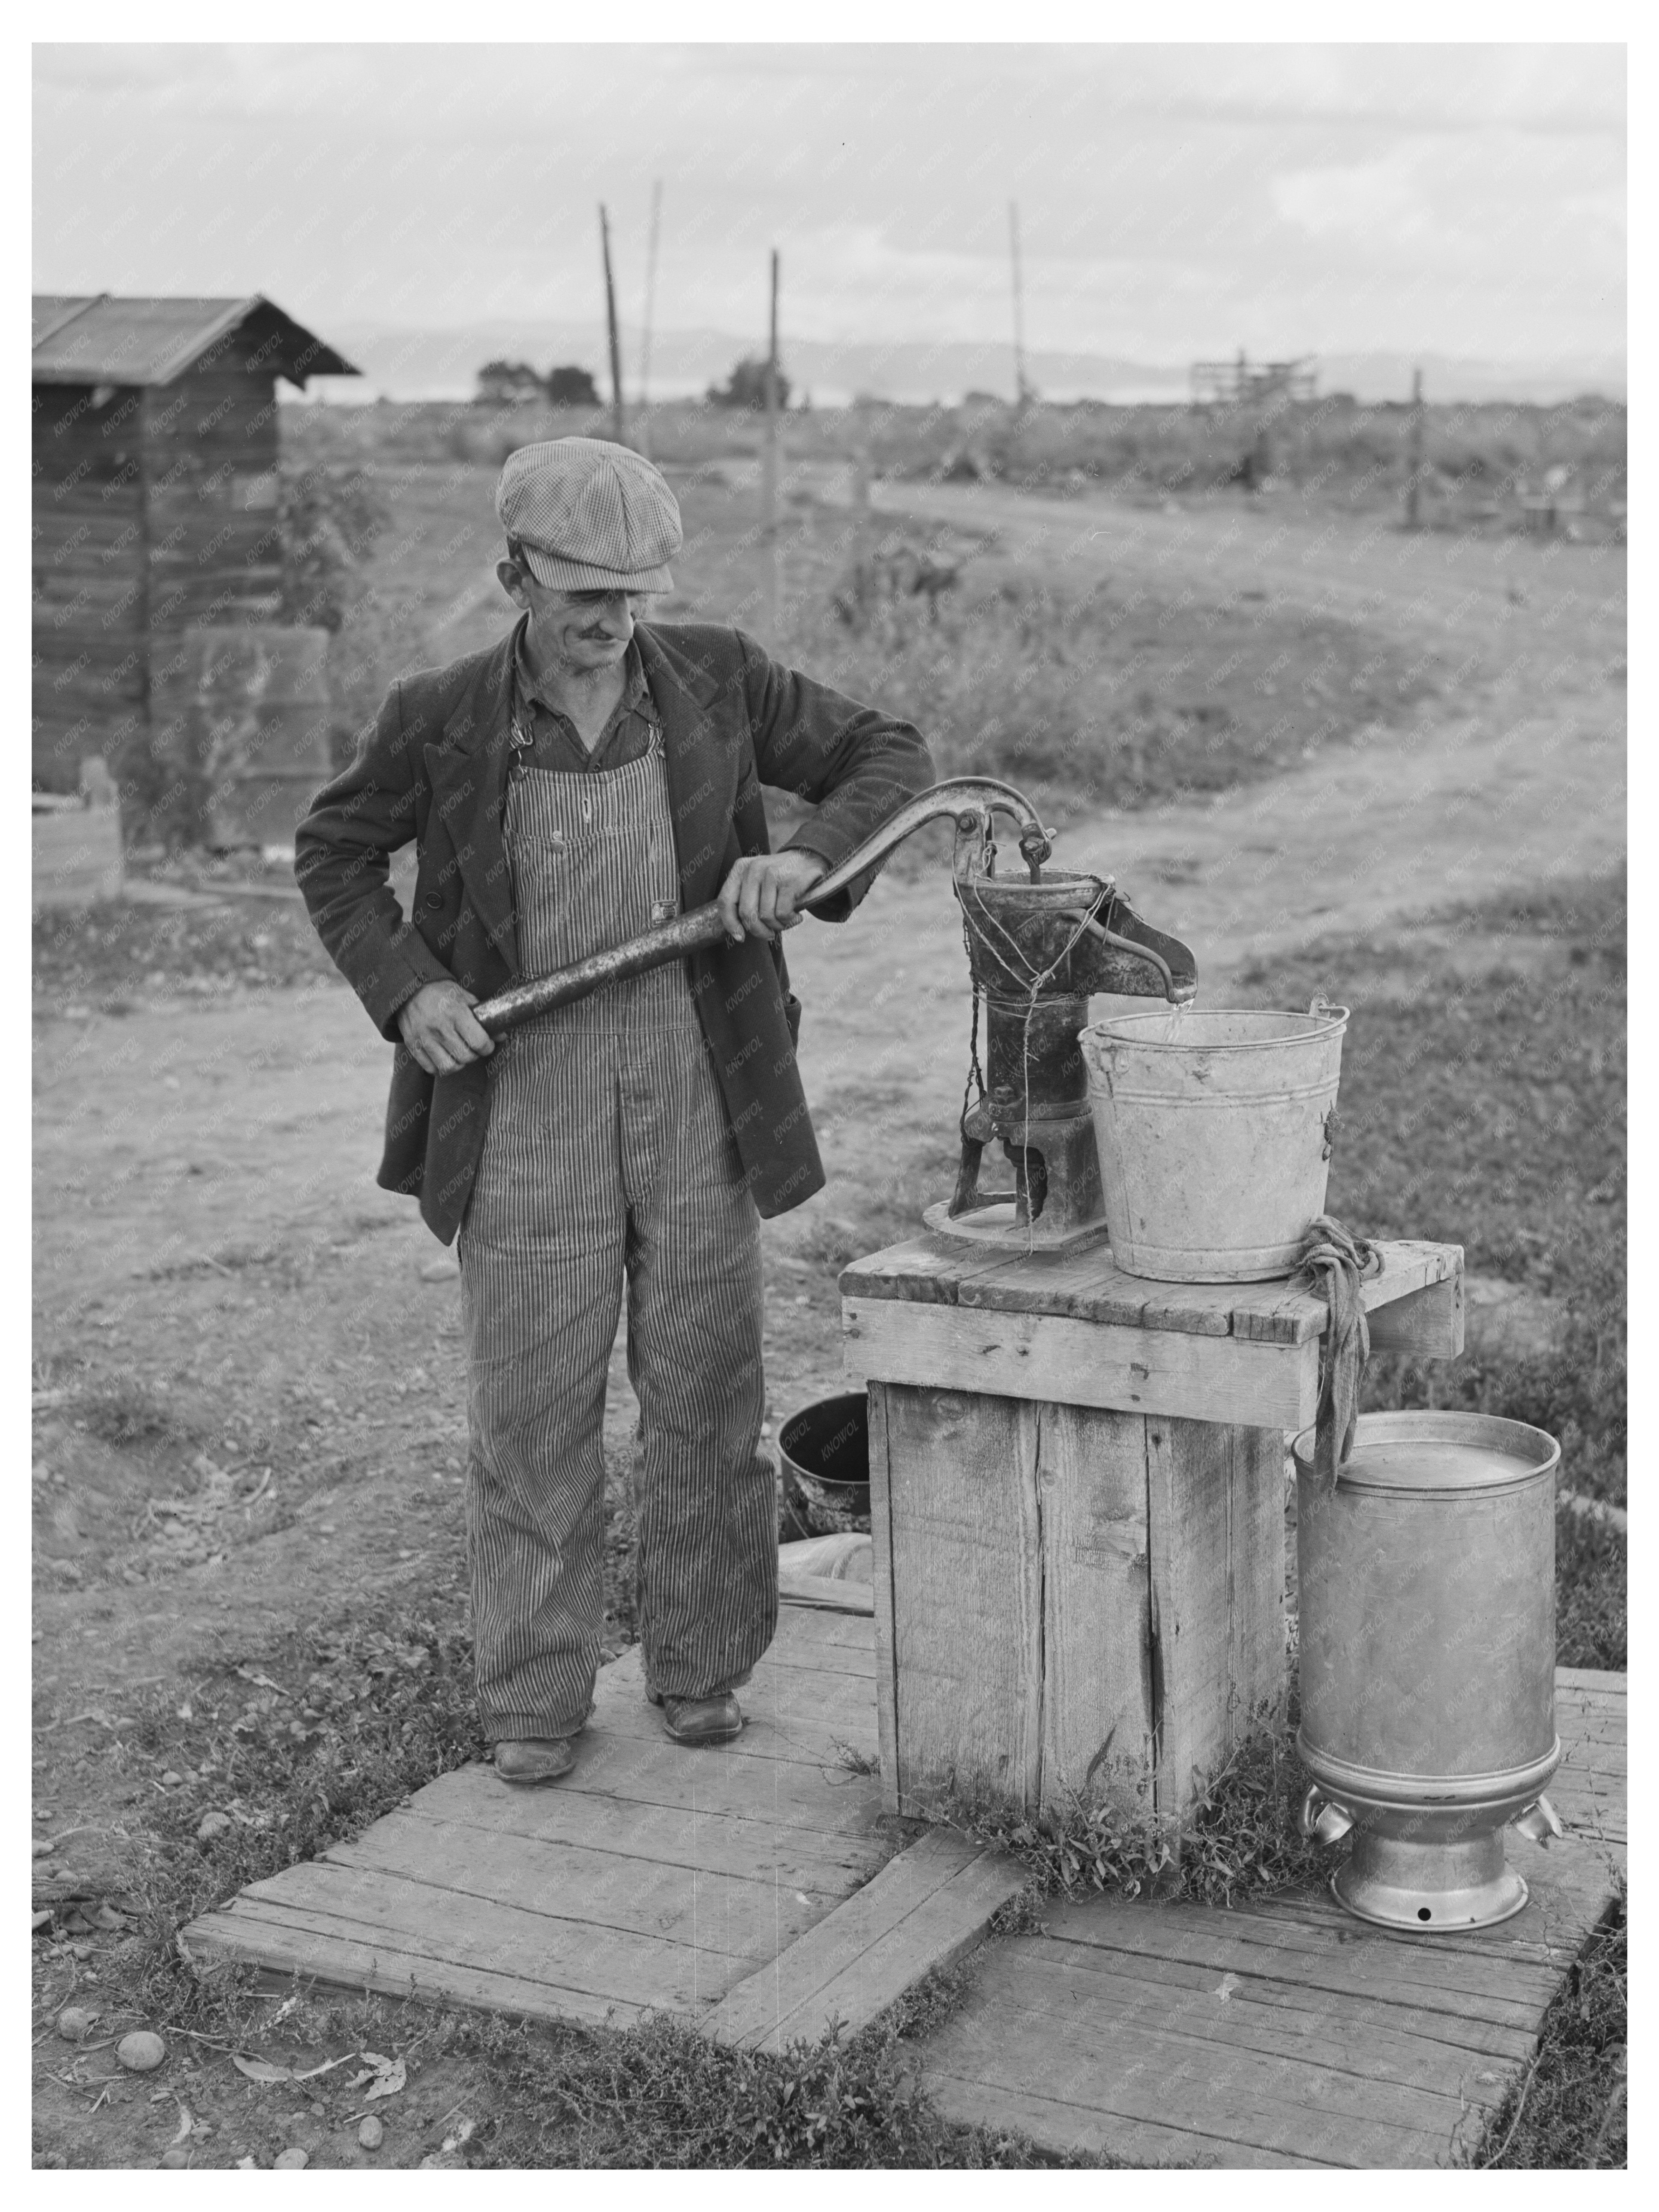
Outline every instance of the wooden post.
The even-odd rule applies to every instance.
[[[765,556],[763,629],[768,645],[775,641],[780,609],[780,553],[777,538],[777,510],[779,461],[778,338],[779,254],[775,247],[770,256],[770,297],[769,346],[764,381],[765,427],[762,477],[763,540]]]
[[[648,379],[662,191],[661,181],[653,183],[647,253],[647,283],[642,331],[640,393],[639,449],[648,459],[650,455],[650,428],[648,410]]]
[[[1413,385],[1408,456],[1409,464],[1406,507],[1406,524],[1410,530],[1418,528],[1419,515],[1419,488],[1423,461],[1422,372],[1419,367],[1413,369]]]
[[[1023,296],[1018,207],[1016,202],[1010,200],[1009,210],[1014,333],[1014,356],[1016,383],[1016,406],[1023,410],[1030,395],[1025,370],[1023,329]]]
[[[605,204],[600,203],[599,212],[612,394],[613,439],[618,444],[625,442],[624,432],[625,423],[619,338],[607,215]]]
[[[852,465],[852,513],[853,516],[851,575],[854,598],[861,617],[865,611],[870,584],[870,567],[872,538],[871,501],[872,456],[871,441],[866,426],[860,421],[857,430]]]

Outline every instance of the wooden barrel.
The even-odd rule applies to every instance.
[[[250,623],[196,627],[183,633],[181,654],[191,682],[190,749],[204,784],[205,836],[215,845],[292,848],[296,824],[330,771],[326,629]]]

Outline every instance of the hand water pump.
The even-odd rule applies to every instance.
[[[880,865],[907,837],[935,819],[954,819],[953,884],[961,908],[975,1002],[969,1089],[979,1084],[979,1097],[963,1107],[960,1170],[953,1197],[927,1210],[927,1225],[957,1236],[1050,1249],[1094,1239],[1104,1231],[1100,1178],[1079,1036],[1088,1020],[1091,991],[1189,1002],[1196,993],[1195,962],[1187,946],[1146,924],[1108,878],[1045,869],[1053,845],[1032,804],[1011,785],[972,775],[943,781],[897,810],[884,825],[815,884],[800,906],[810,912]],[[474,1008],[491,1035],[626,977],[720,944],[726,930],[717,905],[709,902],[624,944],[508,990]],[[998,877],[993,823],[999,814],[1016,823],[1023,872]],[[1012,1190],[989,1193],[979,1188],[984,1147],[999,1140],[1013,1170]],[[987,1007],[987,1071],[981,1071],[977,1045],[979,1000]]]

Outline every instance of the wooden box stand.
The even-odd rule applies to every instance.
[[[925,1818],[951,1796],[1027,1810],[1110,1799],[1177,1820],[1284,1686],[1285,1441],[1316,1419],[1324,1302],[1284,1282],[1228,1285],[1155,1284],[1119,1271],[1103,1243],[1082,1253],[1014,1255],[927,1233],[853,1265],[841,1275],[847,1378],[867,1385],[882,1777],[887,1810]],[[1405,1242],[1383,1244],[1384,1269],[1364,1285],[1373,1349],[1449,1357],[1462,1345],[1462,1248]]]

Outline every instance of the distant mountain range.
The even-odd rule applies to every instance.
[[[586,366],[607,389],[606,348],[602,330],[592,324],[502,321],[441,331],[330,322],[327,336],[365,373],[361,386],[340,380],[328,394],[341,398],[470,398],[480,365],[494,357],[526,361],[540,369],[567,362]],[[1006,343],[904,341],[889,344],[799,339],[786,343],[782,362],[796,395],[822,405],[844,404],[858,394],[907,402],[956,401],[970,391],[1013,397],[1012,349]],[[1589,391],[1623,398],[1626,368],[1620,357],[1587,356],[1514,362],[1428,355],[1376,353],[1316,356],[1319,392],[1346,392],[1366,402],[1410,398],[1413,367],[1423,368],[1425,398],[1441,402],[1510,399],[1546,404]],[[1126,404],[1180,401],[1188,392],[1188,364],[1150,363],[1097,354],[1036,350],[1027,355],[1027,376],[1042,396],[1060,401],[1090,397]],[[663,399],[700,394],[762,342],[730,332],[696,329],[655,332],[651,345],[650,392]],[[622,334],[625,394],[631,403],[639,389],[640,331],[624,325]]]

